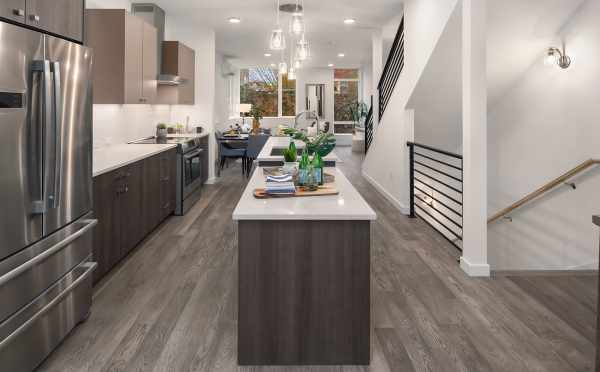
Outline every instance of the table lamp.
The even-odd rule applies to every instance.
[[[240,104],[239,107],[240,115],[243,119],[243,123],[242,126],[245,126],[245,119],[252,109],[252,104]]]

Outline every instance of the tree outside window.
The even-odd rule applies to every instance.
[[[278,116],[278,72],[269,68],[250,68],[240,70],[240,103],[247,103],[252,104],[254,108],[260,109],[264,117],[273,117]]]
[[[359,69],[334,69],[334,122],[353,122],[354,118],[351,110],[357,105],[359,97]]]
[[[296,111],[295,107],[296,105],[296,80],[287,80],[287,74],[284,75],[282,75],[282,116],[296,116]]]
[[[276,69],[257,67],[257,68],[240,69],[240,103],[246,103],[251,104],[262,111],[264,117],[291,116],[295,116],[295,108],[296,80],[287,80],[287,75],[281,75],[281,80]],[[279,107],[279,98],[280,92],[282,98],[281,107]]]

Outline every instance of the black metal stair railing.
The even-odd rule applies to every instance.
[[[425,145],[408,141],[410,169],[410,217],[418,216],[441,234],[458,249],[462,251],[463,217],[463,159],[462,155],[457,154]]]
[[[379,98],[379,119],[381,119],[388,105],[397,82],[404,66],[404,18],[402,18],[384,68],[382,75],[378,84]]]
[[[365,120],[365,154],[367,153],[370,147],[373,140],[374,135],[374,131],[373,108],[373,98],[371,95],[371,106]]]

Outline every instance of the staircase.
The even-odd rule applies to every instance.
[[[404,67],[404,18],[402,18],[380,79],[378,84],[379,104],[379,120],[381,120],[393,93],[395,87],[399,77]],[[374,137],[374,122],[373,101],[365,122],[365,153],[367,153]]]

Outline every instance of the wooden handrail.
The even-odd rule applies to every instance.
[[[488,219],[488,223],[494,222],[527,203],[537,198],[557,186],[566,182],[566,181],[590,167],[596,165],[600,165],[600,159],[589,159],[563,175],[550,182],[504,209],[500,211]]]

